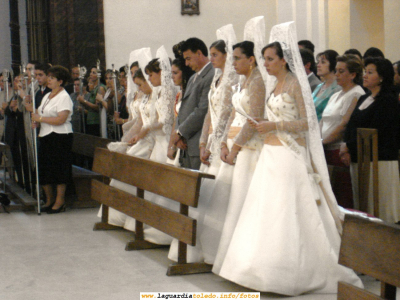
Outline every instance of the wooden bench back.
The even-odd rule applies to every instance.
[[[93,171],[136,187],[143,190],[151,192],[176,201],[182,204],[194,207],[197,207],[200,187],[200,181],[204,178],[209,178],[214,179],[213,175],[203,173],[187,169],[179,168],[173,166],[131,156],[110,151],[106,149],[97,148],[95,153],[95,157],[93,167]]]
[[[95,152],[95,149],[99,147],[102,148],[107,148],[107,146],[110,142],[114,142],[111,140],[91,135],[80,133],[73,133],[73,139],[72,152],[89,157],[93,157]]]
[[[359,196],[360,210],[364,212],[368,212],[368,200],[370,180],[371,149],[372,151],[373,179],[372,185],[373,185],[374,214],[375,217],[379,218],[379,187],[378,164],[378,133],[377,129],[357,128],[357,140],[358,162],[358,184]]]
[[[362,218],[346,214],[339,257],[339,264],[346,266],[357,272],[362,273],[382,281],[381,297],[348,284],[341,282],[339,284],[338,299],[396,299],[396,286],[400,288],[400,226],[388,224],[388,223],[375,222]]]

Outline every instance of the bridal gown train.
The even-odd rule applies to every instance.
[[[344,281],[362,287],[361,281],[352,270],[338,264],[338,256],[340,244],[340,237],[330,210],[319,185],[316,184],[315,177],[307,166],[308,160],[305,147],[299,146],[299,152],[296,156],[287,146],[264,144],[240,215],[221,267],[219,275],[231,281],[252,289],[288,295],[297,295],[310,292],[327,293],[337,293],[337,281]],[[294,100],[288,94],[276,96],[272,95],[268,101],[268,108],[279,116],[276,121],[294,121],[299,119],[299,114]],[[295,139],[302,136],[291,133]]]

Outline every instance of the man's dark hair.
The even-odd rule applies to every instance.
[[[38,63],[36,64],[35,65],[35,70],[40,70],[44,72],[46,75],[48,71],[51,67],[50,64],[46,63]]]
[[[182,53],[188,50],[192,51],[194,53],[200,50],[204,56],[208,57],[208,50],[206,44],[201,40],[197,38],[188,38],[183,44],[181,48]]]
[[[314,53],[315,47],[313,43],[311,41],[307,40],[300,40],[299,42],[298,40],[298,45],[310,50],[313,54]]]
[[[303,65],[306,65],[307,63],[311,63],[310,67],[310,71],[314,72],[315,70],[316,62],[315,64],[315,59],[313,54],[310,50],[306,49],[300,49],[300,53],[303,63]]]
[[[363,56],[363,59],[365,59],[369,57],[378,57],[385,58],[383,52],[379,49],[375,47],[370,47],[370,48],[366,50]]]

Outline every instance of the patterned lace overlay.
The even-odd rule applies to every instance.
[[[240,84],[237,87],[232,99],[233,106],[236,107],[240,106],[248,115],[254,118],[262,118],[264,113],[265,103],[265,87],[263,79],[257,66],[252,72],[246,83],[243,77]],[[234,139],[234,143],[242,147],[254,149],[258,148],[263,143],[259,135],[255,129],[251,127],[246,118],[238,113],[236,113],[234,108],[232,112],[224,134],[224,142],[226,143],[228,137],[237,127],[241,128],[239,132]]]
[[[285,122],[278,126],[278,130],[282,130],[288,132],[296,132],[306,130],[305,119],[307,119],[308,129],[306,136],[308,155],[309,155],[315,172],[318,173],[321,179],[320,185],[325,194],[325,198],[335,221],[339,233],[342,233],[342,226],[340,221],[341,215],[329,181],[329,177],[321,140],[320,130],[316,115],[314,104],[312,98],[311,91],[298,48],[297,43],[297,39],[296,28],[294,22],[289,22],[277,25],[272,28],[270,36],[270,42],[278,41],[281,45],[284,53],[284,57],[295,76],[292,77],[298,79],[298,85],[294,83],[291,92],[289,84],[288,90],[293,96],[299,108],[300,119],[295,121]],[[273,91],[276,84],[276,78],[272,76],[267,76],[267,95],[269,96]],[[301,90],[302,100],[301,102],[300,91]]]
[[[157,51],[156,55],[159,59],[160,66],[161,70],[161,84],[160,93],[156,103],[156,107],[158,115],[158,127],[162,127],[163,132],[169,137],[171,133],[174,120],[174,107],[176,92],[172,78],[171,67],[170,61],[167,53],[163,45]]]
[[[220,149],[220,145],[224,135],[228,121],[232,111],[232,99],[233,91],[232,86],[237,83],[238,77],[233,67],[233,61],[232,48],[235,43],[236,45],[236,36],[231,23],[217,30],[217,40],[225,40],[227,56],[224,69],[224,73],[219,69],[215,69],[215,73],[209,94],[209,108],[204,123],[200,140],[200,145],[206,145],[206,149],[214,155],[219,157]]]

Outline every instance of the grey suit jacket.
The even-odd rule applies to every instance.
[[[321,82],[315,74],[313,73],[312,75],[308,77],[309,84],[310,84],[311,89],[312,93],[315,89]]]
[[[214,75],[214,69],[210,62],[197,77],[194,82],[195,73],[189,80],[184,96],[183,96],[177,119],[177,127],[182,136],[186,139],[188,147],[187,151],[189,156],[199,156],[199,141],[204,121],[204,119],[208,109],[208,95]]]

